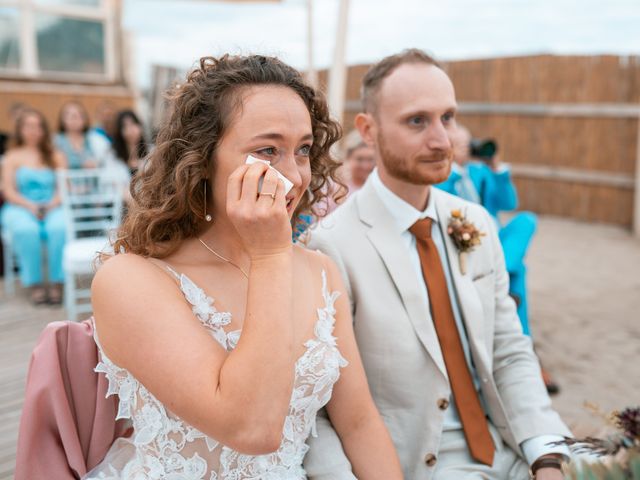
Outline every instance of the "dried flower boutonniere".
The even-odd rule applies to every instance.
[[[451,211],[451,217],[448,224],[447,233],[451,238],[459,252],[459,259],[460,271],[462,275],[466,275],[466,259],[467,253],[471,251],[481,243],[481,237],[486,234],[479,231],[474,224],[468,221],[463,213],[458,208]]]

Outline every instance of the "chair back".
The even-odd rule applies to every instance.
[[[83,170],[58,170],[58,185],[63,208],[66,216],[67,230],[67,241],[87,236],[96,237],[109,236],[110,232],[118,227],[121,221],[123,204],[122,188],[115,176],[105,169],[87,169]]]
[[[26,384],[24,402],[20,423],[17,446],[15,480],[24,480],[54,478],[58,480],[75,480],[82,477],[102,461],[116,439],[129,434],[130,421],[116,421],[118,406],[118,396],[109,395],[108,381],[105,376],[94,371],[99,359],[98,349],[93,337],[94,326],[90,319],[83,322],[52,322],[47,325],[38,340],[31,357]]]

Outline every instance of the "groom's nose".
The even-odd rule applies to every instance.
[[[425,141],[428,148],[433,151],[449,151],[452,147],[452,143],[448,131],[440,119],[437,119],[431,123],[425,131]]]

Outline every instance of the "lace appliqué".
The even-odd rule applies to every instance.
[[[132,419],[134,432],[131,438],[116,440],[104,461],[84,478],[108,480],[124,479],[139,480],[155,479],[180,480],[298,480],[307,478],[301,463],[309,447],[305,443],[310,434],[315,435],[316,413],[329,402],[334,383],[339,379],[340,368],[348,364],[338,350],[333,334],[335,310],[334,303],[340,293],[328,291],[326,273],[322,271],[322,292],[325,306],[317,310],[318,318],[314,327],[314,338],[305,342],[306,351],[295,364],[295,378],[288,416],[285,420],[281,444],[277,452],[258,456],[242,454],[227,447],[187,424],[167,410],[152,394],[127,371],[112,363],[102,351],[96,333],[96,341],[101,351],[101,360],[95,370],[106,375],[109,385],[107,396],[117,394],[119,399],[118,418]],[[223,328],[231,323],[231,315],[227,312],[219,312],[214,306],[214,300],[187,277],[176,274],[181,288],[195,315],[225,350],[232,350],[237,344],[241,331],[225,332]]]
[[[232,318],[230,312],[219,312],[214,305],[214,300],[210,297],[200,288],[185,275],[181,274],[179,277],[180,286],[187,300],[192,306],[192,310],[194,314],[201,322],[204,326],[208,328],[214,338],[225,350],[229,351],[235,348],[240,335],[240,331],[235,331],[228,334],[224,331],[224,327],[231,323]]]

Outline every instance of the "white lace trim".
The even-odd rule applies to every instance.
[[[335,302],[340,292],[328,292],[326,273],[322,271],[322,294],[326,306],[317,310],[318,318],[314,327],[314,337],[304,343],[306,350],[295,364],[295,378],[288,415],[285,420],[281,445],[273,454],[255,456],[242,454],[227,447],[187,424],[167,410],[151,393],[128,372],[111,362],[102,350],[95,334],[102,358],[95,370],[106,375],[109,385],[107,396],[117,394],[119,399],[117,418],[132,419],[134,432],[130,439],[122,439],[116,442],[103,462],[84,478],[109,480],[122,478],[136,480],[156,479],[179,480],[240,480],[244,479],[263,480],[290,480],[307,478],[301,463],[308,449],[305,442],[309,434],[316,435],[316,414],[330,399],[333,386],[340,376],[340,368],[348,364],[338,350],[333,332],[335,321]],[[224,349],[231,351],[237,344],[241,331],[225,332],[223,327],[231,323],[231,313],[217,311],[212,299],[185,275],[173,272],[179,280],[180,286],[195,315]]]

